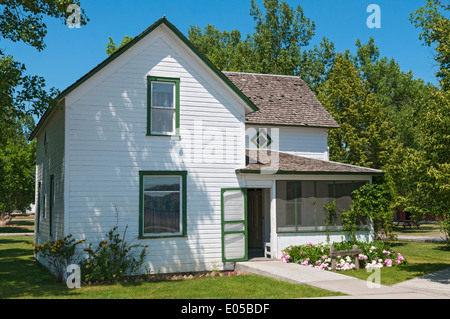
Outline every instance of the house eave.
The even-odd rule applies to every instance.
[[[355,176],[380,176],[384,175],[384,172],[346,172],[324,171],[277,171],[268,173],[269,170],[263,171],[265,170],[256,170],[240,169],[235,170],[236,174],[241,175],[272,175],[270,174],[279,175],[337,175],[346,176],[350,175]]]

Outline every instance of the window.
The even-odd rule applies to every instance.
[[[158,237],[185,236],[186,232],[186,178],[187,172],[161,172],[148,171],[144,172],[140,172],[140,237]]]
[[[284,232],[313,231],[326,231],[326,212],[324,205],[329,204],[333,201],[336,201],[337,213],[336,219],[328,227],[338,229],[342,226],[341,212],[350,208],[352,195],[351,192],[366,183],[365,181],[277,181],[276,188],[277,196],[276,200],[277,218],[277,232]],[[357,223],[358,225],[364,227],[369,221],[360,219]]]
[[[148,107],[147,130],[147,135],[164,135],[171,136],[179,134],[179,86],[180,80],[172,78],[148,77]]]

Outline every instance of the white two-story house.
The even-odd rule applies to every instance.
[[[325,205],[336,199],[338,209],[348,209],[351,202],[350,192],[383,171],[330,162],[328,156],[327,131],[338,126],[300,77],[221,72],[201,53],[167,19],[162,18],[61,93],[58,107],[47,111],[29,138],[37,139],[35,243],[56,240],[68,235],[94,243],[103,240],[108,231],[117,225],[119,232],[127,227],[126,240],[148,245],[147,262],[152,271],[161,273],[174,272],[207,271],[214,267],[229,269],[238,261],[262,254],[265,248],[270,246],[271,258],[280,258],[281,250],[292,244],[325,242]],[[331,241],[341,241],[342,233],[338,220],[331,233]],[[370,229],[360,229],[361,238],[371,237]]]

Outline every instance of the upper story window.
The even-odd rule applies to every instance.
[[[162,135],[173,136],[179,134],[179,106],[180,102],[179,93],[179,86],[180,80],[175,78],[148,77],[148,107],[147,130],[147,135]]]

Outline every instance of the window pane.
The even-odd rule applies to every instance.
[[[144,195],[144,234],[177,233],[181,232],[180,225],[180,192],[146,192]]]
[[[277,219],[277,231],[283,232],[284,231],[296,231],[295,218],[295,199],[296,195],[295,190],[295,182],[277,181]]]
[[[358,217],[356,221],[356,225],[358,226],[362,226],[370,224],[369,223],[369,219],[365,217]],[[353,184],[353,190],[355,190],[368,183],[367,181],[354,181]],[[351,196],[353,200],[353,195],[351,195]]]
[[[152,90],[151,94],[152,100],[152,106],[165,107],[170,108],[174,108],[174,91],[175,83],[168,83],[152,82]]]
[[[301,227],[304,229],[314,230],[315,226],[315,200],[316,202],[315,193],[315,185],[314,181],[302,181],[302,190],[301,213]]]
[[[342,223],[341,216],[343,211],[348,211],[350,208],[352,202],[351,193],[353,189],[353,184],[350,180],[349,182],[345,181],[336,181],[335,184],[336,197],[337,219],[337,225],[342,225]]]
[[[152,132],[163,133],[170,133],[174,132],[175,124],[175,110],[169,109],[160,109],[152,108],[151,113],[151,124]]]
[[[353,184],[353,190],[359,189],[362,186],[368,183],[367,181],[354,181]],[[352,197],[353,199],[353,194]]]
[[[171,177],[173,176],[168,177],[164,176],[159,177],[155,176],[156,177],[144,177],[144,191],[179,191],[180,189],[180,177],[176,176]]]
[[[324,226],[317,230],[323,230],[326,225],[326,221],[325,217],[326,212],[324,208],[324,204],[330,204],[334,199],[334,187],[333,182],[317,181],[316,184],[316,190],[317,204],[316,208],[317,212],[317,227]]]

